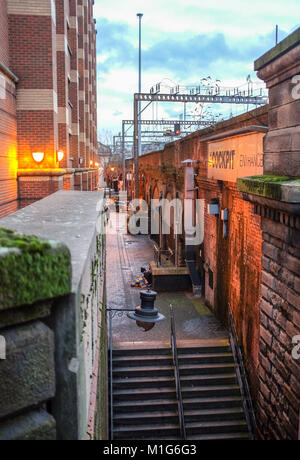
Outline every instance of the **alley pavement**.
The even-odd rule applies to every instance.
[[[162,314],[166,317],[165,321],[156,324],[154,328],[146,332],[139,328],[134,321],[128,318],[126,312],[112,312],[112,328],[113,344],[116,349],[123,346],[144,347],[153,347],[155,343],[159,346],[168,346],[170,342],[170,304],[173,305],[175,320],[177,341],[179,345],[199,342],[210,339],[224,339],[228,337],[227,332],[211,312],[200,299],[193,297],[192,292],[175,291],[158,293],[155,305]],[[130,235],[125,232],[125,214],[111,213],[109,222],[106,229],[107,270],[106,274],[107,296],[107,308],[118,309],[133,309],[140,304],[140,289],[131,287],[131,283],[141,275],[140,267],[147,267],[154,257],[153,244],[149,237],[144,235]]]

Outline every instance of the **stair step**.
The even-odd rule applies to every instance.
[[[150,377],[146,377],[130,378],[126,376],[126,377],[115,379],[113,381],[113,389],[140,388],[146,387],[148,388],[160,386],[161,387],[170,387],[175,384],[175,378],[171,376],[164,376],[158,377],[156,376],[151,379]],[[235,384],[237,383],[235,374],[224,374],[220,376],[218,375],[183,376],[181,378],[181,383],[182,389],[187,387],[194,386],[222,385]]]
[[[201,354],[189,354],[179,355],[178,357],[179,367],[183,364],[197,364],[210,363],[208,364],[215,363],[233,363],[233,357],[232,353],[228,352],[229,353],[223,353]]]
[[[176,395],[174,392],[173,399],[161,399],[145,400],[144,402],[130,401],[114,401],[114,414],[127,413],[133,413],[141,411],[141,410],[145,412],[159,411],[163,408],[168,411],[177,410],[178,404],[176,399]]]
[[[142,402],[146,399],[171,399],[176,393],[175,387],[166,388],[152,387],[143,387],[145,388],[115,390],[113,396],[114,400],[138,400]],[[189,398],[211,396],[217,396],[221,397],[228,396],[240,396],[240,390],[238,385],[220,385],[218,386],[193,386],[182,389],[182,395],[184,399]]]
[[[145,412],[160,411],[163,407],[165,411],[177,410],[177,401],[174,394],[174,399],[156,399],[146,400],[142,402],[134,401],[114,401],[114,410],[115,414],[124,413],[133,413],[141,411]],[[183,399],[184,410],[195,409],[199,410],[210,409],[241,407],[242,403],[241,397],[232,396],[230,397],[217,397],[195,398]]]
[[[217,396],[221,397],[228,396],[240,396],[240,390],[238,385],[221,385],[219,386],[199,386],[184,388],[182,390],[182,395],[183,399],[188,398],[200,397],[211,396]]]
[[[149,355],[172,355],[172,350],[173,349],[164,347],[165,348],[146,349],[148,348],[132,349],[114,349],[112,350],[113,358],[119,356],[131,356],[135,357]]]
[[[150,356],[117,356],[113,358],[113,367],[124,366],[124,362],[127,367],[135,367],[140,365],[145,367],[146,366],[151,366],[156,365],[159,367],[162,365],[172,365],[173,361],[172,356],[166,355],[165,356],[161,355],[152,355]]]
[[[146,377],[132,378],[119,378],[113,380],[113,389],[136,388],[141,388],[145,387],[150,388],[159,386],[162,387],[172,387],[175,383],[175,378],[170,376],[155,377],[155,378]]]
[[[129,389],[117,390],[113,392],[113,397],[114,401],[126,400],[127,401],[133,400],[138,401],[142,404],[145,399],[176,399],[176,391],[175,387],[165,388],[161,388],[155,387],[153,388]]]
[[[187,440],[197,440],[201,441],[201,440],[205,441],[216,440],[249,440],[249,434],[245,432],[240,432],[242,433],[236,432],[238,433],[225,433],[205,434],[191,435],[187,436]]]
[[[140,366],[136,367],[118,367],[117,369],[113,369],[113,377],[118,378],[125,375],[129,377],[149,376],[153,377],[154,376],[174,376],[174,370],[173,366],[169,365],[157,367],[148,366],[150,367],[144,367]]]
[[[242,407],[242,401],[241,396],[231,396],[225,397],[219,396],[221,397],[211,397],[195,398],[183,399],[183,406],[185,411],[191,408],[203,409],[218,409],[234,407]]]
[[[213,374],[220,374],[234,372],[235,370],[235,364],[232,362],[228,363],[202,364],[180,364],[179,367],[180,376],[186,375]]]
[[[222,345],[197,347],[182,347],[177,348],[177,351],[178,355],[191,354],[204,354],[225,353],[231,353],[231,349],[229,345],[230,344],[226,345]]]
[[[149,412],[143,412],[143,406],[141,406],[141,411],[134,413],[128,413],[118,414],[114,416],[114,426],[123,425],[138,424],[142,425],[143,424],[172,423],[178,423],[178,414],[177,410],[169,411],[165,410]]]
[[[164,436],[164,437],[169,435],[174,436],[179,436],[179,432],[180,430],[178,424],[162,424],[157,425],[153,426],[154,425],[135,425],[134,427],[130,426],[121,426],[115,427],[114,432],[114,439],[124,439],[128,440],[133,439],[143,439],[144,436],[150,437],[155,440],[157,436]]]
[[[247,424],[245,420],[235,420],[233,421],[223,421],[201,422],[192,422],[186,423],[186,431],[188,436],[194,434],[203,434],[226,433],[235,433],[248,432],[248,428]]]
[[[151,412],[147,411],[143,411],[143,406],[141,406],[141,412],[131,413],[116,414],[114,418],[114,425],[116,426],[120,425],[141,424],[154,424],[168,422],[178,423],[178,411],[174,410],[170,411],[166,410],[155,411]],[[198,410],[185,410],[184,413],[185,423],[192,422],[219,421],[231,420],[239,420],[244,419],[244,413],[242,408],[230,408],[226,409]]]
[[[182,389],[188,386],[195,385],[193,386],[204,385],[224,385],[237,384],[236,374],[223,374],[221,375],[193,375],[195,376],[190,375],[186,376],[187,375],[180,376],[181,386]]]

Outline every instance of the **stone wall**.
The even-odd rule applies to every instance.
[[[4,337],[6,345],[6,359],[0,359],[0,439],[80,439],[105,437],[107,432],[106,407],[106,391],[98,383],[106,380],[106,356],[105,345],[106,339],[104,277],[105,253],[105,236],[102,231],[103,219],[99,206],[100,193],[61,191],[0,220],[0,227],[10,230],[0,230],[0,336]]]
[[[244,178],[238,181],[238,186],[245,200],[250,201],[256,214],[261,217],[261,226],[263,233],[260,315],[259,360],[258,374],[259,378],[259,392],[256,404],[259,435],[264,439],[297,440],[299,431],[300,391],[300,360],[295,348],[300,338],[300,177],[299,117],[300,97],[295,91],[295,76],[300,75],[300,29],[299,29],[255,62],[255,67],[259,77],[265,80],[270,91],[269,131],[265,138],[264,147],[265,156],[264,175]]]

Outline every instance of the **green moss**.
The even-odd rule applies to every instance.
[[[4,310],[24,305],[29,305],[41,300],[51,299],[69,293],[71,289],[71,258],[69,250],[65,245],[58,243],[51,243],[48,241],[39,239],[35,236],[20,235],[9,230],[5,229],[0,229],[0,310]]]
[[[38,252],[42,253],[46,250],[52,248],[49,242],[41,240],[35,236],[31,235],[21,235],[16,233],[9,229],[0,228],[0,247],[15,248],[22,249],[22,251],[31,253]]]
[[[240,191],[246,193],[253,194],[276,200],[281,200],[282,196],[282,186],[287,184],[290,185],[296,185],[300,184],[300,178],[291,178],[286,176],[264,175],[260,175],[262,176],[257,176],[241,178],[237,178],[237,186]]]

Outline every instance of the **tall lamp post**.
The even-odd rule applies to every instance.
[[[138,123],[138,149],[137,155],[135,159],[135,199],[139,198],[139,157],[141,154],[141,125],[142,124]],[[141,93],[141,23],[143,15],[142,13],[138,13],[137,16],[139,20],[139,73],[138,88],[138,92]],[[138,102],[138,122],[141,120],[141,102]]]

